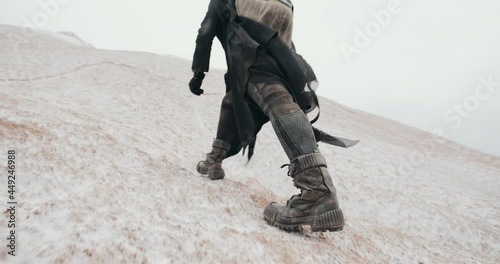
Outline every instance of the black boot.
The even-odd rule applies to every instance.
[[[197,166],[197,170],[200,174],[207,175],[212,180],[217,180],[225,178],[225,172],[221,166],[223,158],[225,159],[230,148],[230,144],[224,141],[217,139],[215,139],[212,146],[212,151],[206,154],[206,160],[199,162]]]
[[[285,230],[294,231],[299,231],[302,226],[310,226],[313,232],[322,231],[339,231],[343,229],[344,223],[343,213],[339,207],[335,189],[329,173],[327,169],[326,162],[322,154],[317,153],[300,156],[292,161],[289,168],[289,174],[294,180],[294,185],[301,190],[301,194],[292,196],[286,205],[280,205],[274,202],[269,204],[264,211],[264,217],[268,224],[273,225]]]

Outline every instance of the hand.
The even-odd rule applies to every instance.
[[[192,78],[189,83],[189,87],[191,92],[196,95],[198,96],[204,93],[204,91],[201,87],[205,74],[202,72],[194,72],[194,74]]]

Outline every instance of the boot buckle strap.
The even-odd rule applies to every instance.
[[[311,168],[320,167],[327,167],[326,160],[322,154],[320,153],[310,153],[312,154],[308,154],[300,156],[294,159],[289,166],[289,175],[293,175],[300,172]]]
[[[215,139],[213,142],[212,147],[222,149],[228,151],[231,147],[231,145],[227,142],[219,139]]]

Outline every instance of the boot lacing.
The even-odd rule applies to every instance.
[[[288,176],[293,178],[293,176],[291,172],[292,171],[291,166],[293,169],[292,165],[293,167],[293,164],[284,164],[279,168],[283,169],[284,167],[288,167],[288,171],[287,174]]]
[[[293,171],[295,167],[293,164],[283,164],[281,167],[282,170],[284,167],[288,167],[288,170],[287,175],[292,178],[295,183],[295,180],[293,176]],[[292,201],[295,196],[301,197],[303,192],[304,191],[300,188],[299,188],[295,187],[300,190],[300,193],[297,195],[293,195],[287,202],[287,206],[289,202]]]

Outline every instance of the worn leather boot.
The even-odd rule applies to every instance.
[[[230,144],[224,141],[217,139],[215,139],[212,146],[212,151],[206,154],[206,160],[200,161],[197,165],[197,170],[200,174],[204,175],[208,174],[208,178],[212,180],[217,180],[225,178],[225,173],[221,165],[224,158],[225,159],[230,148]]]
[[[286,205],[280,205],[274,202],[270,203],[264,210],[264,217],[268,224],[273,225],[288,231],[299,231],[302,227],[310,226],[312,232],[325,231],[339,231],[343,229],[344,223],[343,213],[339,207],[335,189],[329,173],[327,169],[326,162],[322,154],[318,153],[315,153],[301,156],[293,160],[289,167],[289,175],[293,177],[294,185],[301,190],[301,194],[292,196]]]

